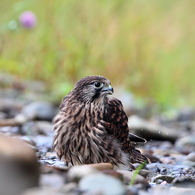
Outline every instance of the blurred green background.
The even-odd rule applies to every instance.
[[[7,73],[15,75],[20,78],[39,80],[44,81],[47,85],[48,89],[56,93],[62,98],[70,89],[77,80],[86,75],[102,75],[110,79],[113,85],[119,85],[123,86],[140,98],[150,98],[161,104],[180,106],[188,104],[195,105],[195,91],[194,87],[195,79],[195,27],[194,23],[195,19],[195,0],[189,0],[182,1],[174,0],[80,0],[57,0],[53,1],[43,0],[27,0],[23,1],[11,0],[0,0],[0,11],[1,15],[0,24],[0,67],[1,73]],[[21,26],[18,21],[19,15],[26,10],[33,11],[37,18],[37,26],[32,29],[26,29]]]

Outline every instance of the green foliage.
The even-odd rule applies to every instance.
[[[177,105],[190,104],[195,105],[195,92],[193,84],[195,81],[195,70],[193,67],[195,63],[194,51],[195,49],[195,27],[193,26],[195,1],[191,0],[181,1],[174,0],[170,1],[166,0],[150,0],[146,1],[138,0],[131,0],[127,1],[115,0],[111,1],[105,0],[94,1],[90,0],[85,0],[81,1],[75,0],[57,0],[53,1],[41,0],[25,0],[21,1],[13,0],[6,1],[0,1],[1,22],[0,27],[0,70],[26,78],[44,80],[53,92],[61,93],[65,91],[77,80],[84,76],[94,74],[99,74],[107,77],[111,80],[113,84],[119,84],[123,85],[138,96],[143,97],[150,97],[160,103]],[[33,29],[29,30],[22,28],[18,22],[18,18],[21,13],[27,10],[31,10],[36,14],[38,21],[37,27]]]

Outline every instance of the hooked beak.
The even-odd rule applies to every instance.
[[[101,92],[103,92],[107,94],[111,94],[109,95],[113,94],[114,90],[112,86],[110,85],[108,86],[106,86],[102,88]]]

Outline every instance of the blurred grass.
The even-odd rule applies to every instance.
[[[114,85],[123,85],[134,93],[139,97],[148,97],[154,99],[159,103],[177,106],[188,104],[195,105],[195,92],[194,88],[195,78],[195,71],[194,67],[195,61],[194,53],[195,49],[195,14],[194,10],[195,4],[195,0],[187,0],[183,1],[173,0],[172,1],[166,0],[131,0],[127,1],[115,0],[111,1],[107,0],[101,0],[97,1],[85,0],[81,1],[75,0],[61,0],[49,1],[27,0],[23,1],[9,0],[10,1],[2,0],[0,4],[1,21],[0,22],[0,68],[2,72],[18,75],[18,77],[42,80],[46,82],[50,90],[54,91],[62,97],[70,88],[75,81],[86,75],[97,74],[102,75],[110,79]],[[11,27],[14,21],[18,22],[18,18],[21,13],[26,10],[30,10],[34,12],[39,20],[36,28],[31,30],[24,29],[18,24],[17,28]]]

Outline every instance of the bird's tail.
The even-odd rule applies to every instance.
[[[130,159],[131,163],[147,163],[145,164],[150,163],[149,159],[145,156],[141,154],[142,153],[138,150],[134,148],[131,153],[130,155]]]

